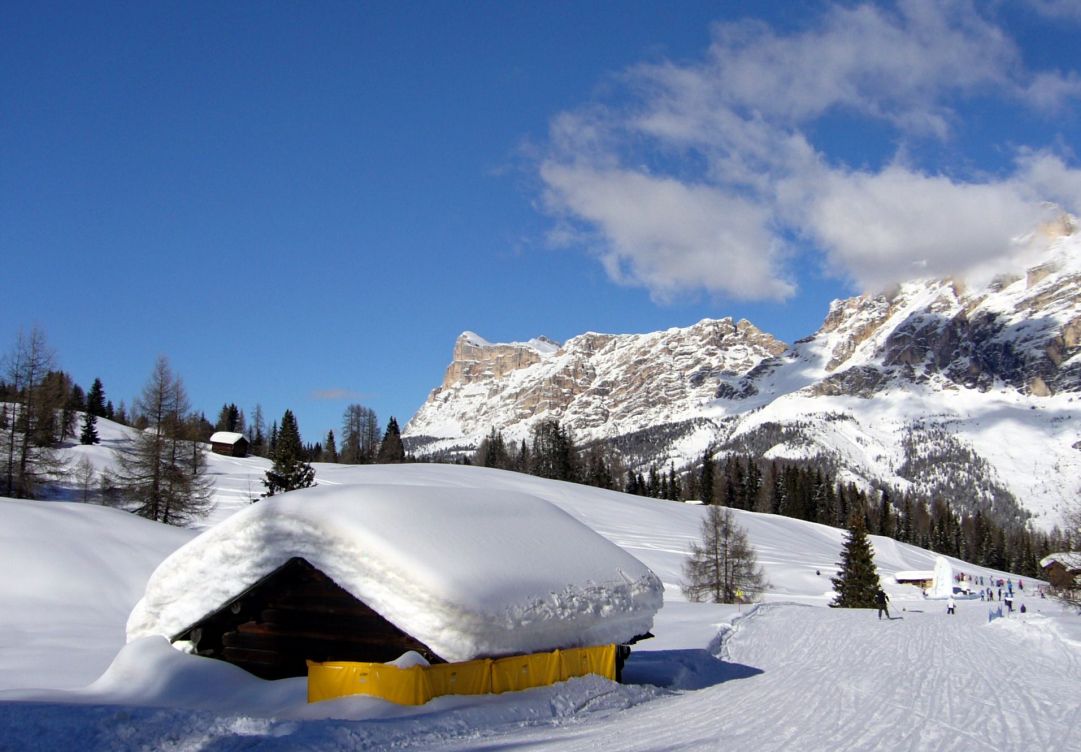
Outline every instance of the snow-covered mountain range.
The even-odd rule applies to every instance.
[[[555,417],[581,442],[608,440],[633,464],[680,465],[701,455],[708,447],[769,458],[812,459],[831,467],[839,478],[946,496],[962,508],[989,507],[1008,515],[1024,510],[1043,528],[1058,523],[1063,506],[1081,495],[1081,237],[1076,218],[1064,217],[1025,239],[1027,263],[981,284],[954,279],[910,281],[887,292],[834,302],[818,332],[789,346],[746,321],[706,320],[689,327],[646,334],[582,334],[561,345],[543,337],[522,343],[493,344],[468,331],[459,337],[444,379],[403,432],[413,451],[469,450],[495,427],[511,440],[525,438],[536,421]]]

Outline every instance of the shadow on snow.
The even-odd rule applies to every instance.
[[[732,680],[748,678],[763,673],[761,669],[737,663],[722,661],[703,648],[655,651],[637,651],[632,654],[623,670],[622,679],[626,684],[646,684],[677,690],[698,690]]]

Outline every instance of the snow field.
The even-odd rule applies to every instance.
[[[988,621],[989,604],[959,599],[956,617],[946,617],[943,601],[923,600],[916,589],[891,583],[894,570],[933,569],[935,554],[871,536],[895,621],[876,620],[874,611],[825,609],[844,533],[811,523],[737,511],[772,586],[765,603],[755,608],[686,603],[679,591],[681,565],[705,510],[492,470],[446,466],[377,466],[358,468],[319,465],[316,472],[322,488],[349,483],[518,491],[549,500],[642,561],[665,583],[665,605],[654,621],[655,639],[637,645],[626,670],[627,686],[589,677],[526,692],[487,697],[445,697],[411,709],[360,696],[307,706],[303,679],[265,682],[227,664],[182,654],[154,636],[124,645],[124,624],[155,566],[193,535],[92,505],[0,500],[0,563],[10,575],[0,581],[0,750],[238,750],[243,749],[592,750],[752,749],[757,750],[1081,750],[1081,720],[1075,695],[1081,679],[1081,620],[1047,601],[1020,595],[1030,613]],[[221,516],[238,500],[234,489],[263,462],[212,458]],[[955,571],[978,575],[999,575],[950,559]]]

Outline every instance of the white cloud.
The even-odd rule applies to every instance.
[[[1027,4],[1038,13],[1055,19],[1081,21],[1081,2],[1077,0],[1027,0]]]
[[[796,209],[802,213],[800,225],[824,248],[834,269],[854,279],[865,290],[878,291],[893,282],[914,276],[935,278],[956,275],[985,275],[985,271],[1006,264],[1019,250],[1015,239],[1034,229],[1046,212],[1028,184],[1014,179],[980,184],[956,182],[942,176],[925,175],[899,166],[891,166],[877,173],[833,171],[809,187]]]
[[[344,401],[361,399],[365,396],[361,393],[353,390],[343,388],[314,389],[310,394],[311,399],[319,401]]]
[[[627,73],[630,104],[588,107],[553,119],[549,152],[540,169],[547,210],[571,227],[588,229],[593,246],[613,280],[646,286],[659,299],[669,299],[687,290],[703,290],[739,298],[784,299],[794,292],[782,237],[810,239],[836,272],[871,288],[916,274],[960,274],[985,268],[1012,253],[1011,238],[1032,229],[1046,199],[1073,211],[1081,210],[1081,173],[1058,156],[1021,147],[1013,173],[964,179],[894,162],[881,169],[853,168],[813,146],[814,125],[834,110],[890,126],[899,155],[911,139],[930,139],[961,149],[952,140],[969,98],[992,98],[1050,113],[1081,96],[1081,79],[1076,71],[1026,71],[1018,46],[970,3],[907,0],[890,9],[877,6],[831,7],[810,28],[782,34],[757,21],[717,25],[707,54],[699,62],[638,65]]]
[[[543,164],[540,174],[548,187],[546,199],[552,212],[565,212],[598,228],[601,238],[597,252],[610,276],[621,283],[646,286],[658,299],[667,300],[682,291],[696,289],[723,293],[736,298],[784,299],[793,292],[793,286],[784,279],[777,256],[778,242],[767,229],[769,209],[711,186],[685,184],[670,178],[655,178],[638,172],[550,162]]]

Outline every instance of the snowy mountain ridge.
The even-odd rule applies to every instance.
[[[1081,235],[1076,218],[1065,216],[1025,240],[1028,250],[1026,267],[979,284],[952,279],[909,281],[885,293],[834,301],[818,332],[789,346],[745,321],[705,320],[689,327],[638,335],[582,334],[560,346],[544,337],[527,343],[491,344],[468,332],[459,337],[443,381],[409,423],[403,433],[414,451],[470,450],[494,427],[511,440],[525,438],[537,420],[558,418],[580,442],[616,439],[627,461],[636,465],[686,463],[709,447],[770,458],[813,459],[833,468],[840,478],[946,496],[963,508],[984,507],[1007,516],[1033,515],[1037,524],[1050,529],[1081,488],[1081,301]]]

